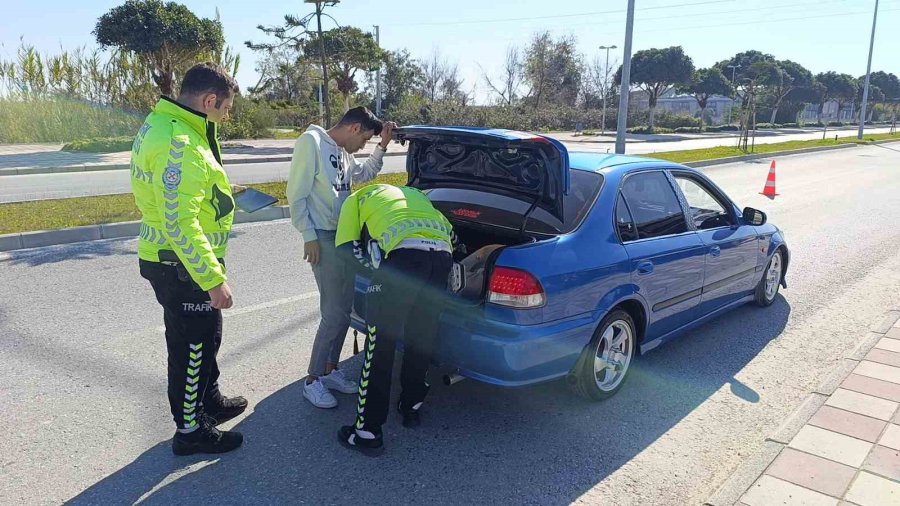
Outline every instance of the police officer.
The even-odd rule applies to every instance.
[[[176,455],[229,452],[242,444],[241,433],[218,431],[217,425],[242,413],[248,402],[242,397],[226,398],[219,390],[217,381],[219,374],[216,358],[222,335],[222,310],[233,306],[232,293],[226,281],[224,258],[234,212],[233,189],[222,166],[221,152],[217,136],[217,124],[227,119],[239,86],[220,66],[204,62],[193,67],[184,76],[177,101],[163,96],[146,119],[134,142],[131,161],[131,183],[137,206],[142,214],[138,251],[141,276],[149,281],[164,312],[168,358],[168,399],[177,429],[171,448]]]
[[[404,426],[413,427],[419,425],[419,412],[429,388],[426,376],[433,352],[439,308],[443,306],[452,262],[453,238],[452,227],[446,218],[434,208],[426,195],[414,188],[372,184],[349,196],[341,209],[336,236],[336,244],[340,251],[353,255],[364,265],[374,269],[366,298],[367,340],[363,351],[365,359],[359,383],[356,423],[341,428],[337,437],[343,445],[368,453],[378,453],[383,449],[382,426],[386,420],[390,395],[391,376],[396,342],[402,339],[405,345],[401,376],[401,396],[397,407],[402,416]],[[367,235],[372,239],[366,243],[362,238]]]

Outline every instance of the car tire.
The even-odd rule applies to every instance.
[[[638,340],[635,324],[630,314],[625,311],[617,309],[608,314],[601,322],[590,343],[583,353],[569,377],[569,384],[576,393],[590,400],[601,401],[613,396],[623,385],[636,352]]]
[[[754,302],[758,307],[767,307],[773,304],[779,292],[783,274],[783,263],[784,259],[782,249],[777,249],[769,261],[756,288]]]

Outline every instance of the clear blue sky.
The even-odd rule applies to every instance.
[[[345,0],[329,11],[340,23],[371,30],[372,25],[381,25],[381,45],[387,49],[407,48],[415,57],[427,57],[436,49],[449,60],[458,64],[468,90],[477,85],[477,96],[483,98],[487,92],[479,67],[498,70],[508,45],[524,46],[533,33],[547,29],[555,35],[576,35],[580,49],[589,60],[598,54],[597,45],[618,45],[609,58],[621,62],[627,0],[569,0],[565,1],[511,0],[458,0],[454,1],[410,0]],[[743,50],[754,49],[799,62],[815,73],[829,70],[864,75],[874,0],[637,0],[633,50],[682,45],[698,67],[710,65]],[[30,0],[5,3],[0,21],[0,57],[12,58],[21,37],[47,54],[58,49],[94,45],[90,34],[98,17],[121,2],[117,0]],[[227,42],[241,53],[242,63],[238,78],[243,88],[256,84],[255,54],[244,46],[244,40],[264,41],[257,24],[278,24],[286,13],[305,14],[312,11],[303,1],[243,0],[181,0],[199,16],[214,18],[216,6],[220,11]],[[883,70],[900,75],[900,0],[881,0],[872,70]]]

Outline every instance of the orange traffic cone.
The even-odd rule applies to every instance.
[[[772,160],[766,183],[762,193],[761,191],[760,194],[765,196],[771,199],[779,195],[776,191],[776,164],[775,160]]]

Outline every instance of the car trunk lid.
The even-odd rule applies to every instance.
[[[397,140],[410,143],[407,159],[407,171],[409,175],[409,185],[424,190],[436,188],[457,188],[491,192],[524,200],[547,211],[562,220],[564,215],[563,198],[569,188],[569,164],[567,149],[557,140],[535,134],[506,130],[481,128],[412,126],[398,129],[394,135]]]

